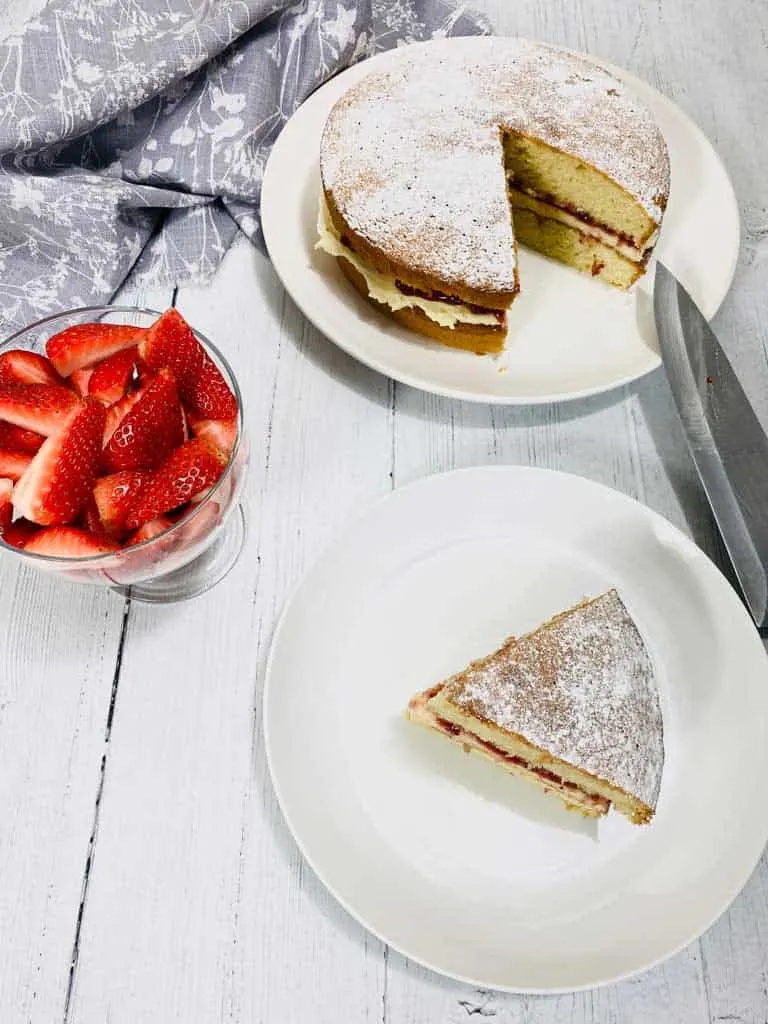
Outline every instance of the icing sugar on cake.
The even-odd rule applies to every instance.
[[[658,226],[669,188],[669,165],[663,138],[650,113],[610,74],[576,54],[524,40],[478,39],[472,56],[436,50],[402,58],[389,70],[368,75],[336,104],[328,118],[321,146],[322,183],[347,226],[366,244],[392,262],[461,289],[510,296],[516,291],[516,253],[503,156],[502,130],[529,135],[596,168],[628,193]]]
[[[664,757],[662,717],[653,666],[639,632],[618,594],[613,590],[555,619],[518,641],[510,641],[504,647],[446,682],[444,695],[454,705],[487,722],[517,734],[557,756],[618,787],[654,808],[659,792]]]

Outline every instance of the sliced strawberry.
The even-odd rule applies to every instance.
[[[104,528],[101,521],[98,508],[92,493],[87,500],[78,519],[78,523],[91,532],[98,535],[104,533]]]
[[[194,412],[206,418],[230,419],[237,415],[237,405],[235,397],[218,369],[195,336],[191,328],[176,309],[172,308],[166,311],[149,329],[146,337],[139,345],[140,356],[148,366],[154,369],[169,368],[178,382],[179,392],[184,403],[189,404]]]
[[[0,477],[9,478],[16,481],[22,476],[27,469],[33,458],[32,454],[24,452],[14,451],[6,449],[0,449]]]
[[[149,328],[144,338],[139,344],[139,354],[144,363],[153,370],[165,368],[170,369],[179,384],[197,375],[201,370],[205,353],[189,325],[175,308],[170,308]]]
[[[38,528],[23,520],[18,520],[0,532],[0,539],[6,544],[18,548],[24,548],[29,540],[39,532]]]
[[[145,523],[137,530],[128,537],[124,543],[124,546],[131,546],[154,538],[172,527],[174,524],[172,520],[164,516],[160,516]]]
[[[163,369],[140,393],[141,397],[117,426],[104,450],[103,463],[107,470],[115,472],[121,469],[151,469],[160,465],[175,447],[184,442],[184,419],[175,382],[169,371]]]
[[[237,419],[233,418],[228,420],[208,419],[198,419],[191,423],[191,428],[194,436],[208,443],[229,457],[233,449],[237,436]]]
[[[0,419],[21,427],[47,436],[59,429],[76,407],[80,405],[80,400],[67,388],[45,384],[8,384],[0,383]]]
[[[86,399],[70,416],[58,433],[47,439],[15,487],[13,501],[15,514],[40,525],[58,525],[72,522],[84,506],[94,486],[101,452],[101,444],[106,416],[105,408],[94,400]]]
[[[89,394],[93,397],[111,406],[125,395],[133,377],[138,357],[138,350],[133,346],[109,357],[95,366],[89,381]]]
[[[107,409],[105,428],[103,439],[103,447],[106,447],[108,443],[118,426],[128,413],[137,403],[142,397],[144,391],[138,391],[134,392],[130,392],[123,398]]]
[[[35,536],[28,540],[23,547],[26,552],[62,558],[71,558],[86,557],[110,553],[119,549],[117,542],[102,536],[97,536],[85,530],[72,526],[59,526],[45,528],[36,532]]]
[[[208,491],[220,476],[226,462],[223,456],[204,442],[195,439],[184,443],[172,453],[159,469],[152,473],[142,495],[126,519],[126,528],[134,529],[159,516],[178,508],[194,496]]]
[[[56,371],[51,362],[44,356],[27,350],[11,350],[0,354],[0,382],[11,383],[28,383],[51,384],[63,386],[64,382]]]
[[[231,419],[237,415],[237,402],[235,397],[218,368],[210,357],[205,353],[202,367],[198,375],[185,390],[185,398],[189,405],[206,418],[220,419]]]
[[[37,433],[0,420],[0,447],[16,451],[21,451],[34,453],[40,448],[45,439],[43,435]]]
[[[12,519],[12,502],[13,480],[6,478],[0,479],[0,536],[11,525]]]
[[[95,485],[93,494],[102,531],[108,533],[120,533],[125,527],[125,520],[146,485],[148,473],[136,470],[123,470],[116,473],[100,478]]]
[[[134,346],[146,335],[147,329],[128,325],[119,325],[103,323],[87,323],[70,327],[50,338],[46,345],[47,355],[60,375],[66,377],[82,367],[90,366],[124,349]]]
[[[89,394],[89,383],[94,371],[94,367],[89,367],[76,370],[70,375],[68,379],[70,384],[79,395],[84,398]]]

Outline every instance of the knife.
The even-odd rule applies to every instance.
[[[654,311],[662,358],[695,465],[747,605],[758,627],[768,627],[768,439],[729,361],[708,322],[684,287],[664,265],[657,261],[654,285]]]

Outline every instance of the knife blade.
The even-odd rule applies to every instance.
[[[758,627],[768,626],[768,439],[717,337],[687,291],[666,267],[657,261],[654,285],[654,311],[662,358],[695,466],[747,605]]]

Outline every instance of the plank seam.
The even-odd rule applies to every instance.
[[[94,859],[108,754],[122,664],[123,654],[131,610],[131,598],[127,597],[125,601],[117,652],[104,738],[104,751],[102,755],[91,829],[88,845],[75,930],[64,1009],[63,1022],[68,1024],[78,965],[82,928],[89,889],[90,878]]]

